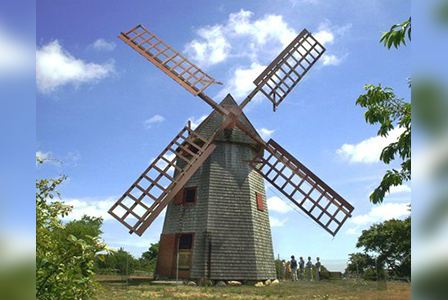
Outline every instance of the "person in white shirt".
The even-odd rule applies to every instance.
[[[312,281],[313,277],[312,272],[313,263],[312,265],[311,257],[308,257],[308,262],[307,260],[306,266],[308,273],[308,280],[311,281]]]
[[[315,265],[316,275],[316,281],[320,281],[320,275],[321,267],[320,258],[318,257],[317,256]]]

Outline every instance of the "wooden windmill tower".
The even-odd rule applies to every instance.
[[[174,278],[177,274],[180,278],[223,280],[260,280],[276,278],[270,226],[265,193],[264,180],[268,182],[334,237],[351,213],[354,208],[325,183],[272,139],[266,142],[260,137],[242,110],[259,91],[272,102],[275,109],[323,54],[326,50],[307,30],[303,30],[254,81],[255,88],[239,106],[229,94],[219,105],[203,92],[207,87],[218,82],[142,26],[142,24],[118,35],[122,40],[194,95],[199,97],[215,109],[195,130],[188,123],[124,194],[110,209],[109,213],[135,234],[141,236],[163,209],[167,208],[163,230],[160,241],[156,275],[160,278]]]

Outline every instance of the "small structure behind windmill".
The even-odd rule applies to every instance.
[[[132,29],[119,35],[121,39],[194,95],[199,97],[215,109],[194,131],[188,123],[115,204],[110,208],[109,213],[134,233],[141,236],[163,209],[167,208],[164,225],[160,241],[156,272],[158,278],[179,278],[222,280],[257,280],[274,279],[276,275],[264,180],[268,182],[324,229],[334,236],[352,213],[353,207],[319,178],[273,140],[265,142],[260,136],[242,111],[259,91],[272,102],[275,109],[323,54],[326,50],[307,30],[303,30],[255,80],[255,88],[239,106],[230,94],[219,104],[204,93],[206,87],[218,82],[142,26],[138,25]]]

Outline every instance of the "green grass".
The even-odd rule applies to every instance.
[[[396,300],[401,299],[411,299],[411,285],[408,283],[387,283],[387,290],[384,285],[379,288],[377,283],[372,282],[349,280],[339,280],[337,281],[307,282],[282,282],[279,286],[259,287],[250,286],[230,287],[219,287],[157,286],[151,285],[147,283],[142,283],[138,285],[128,286],[118,283],[102,283],[102,288],[97,295],[99,300],[112,299],[210,299],[364,299],[392,299]]]

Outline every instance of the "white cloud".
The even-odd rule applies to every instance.
[[[190,42],[185,47],[185,52],[202,65],[210,65],[219,63],[224,61],[230,57],[235,57],[248,56],[252,58],[252,62],[256,61],[262,46],[269,44],[270,48],[262,50],[269,51],[273,47],[279,50],[289,44],[296,35],[295,31],[284,21],[282,15],[267,15],[260,19],[252,20],[254,13],[249,11],[241,10],[239,12],[230,14],[228,19],[225,23],[212,26],[207,26],[200,28],[197,32],[198,37]]]
[[[256,47],[263,46],[268,42],[280,42],[281,46],[285,47],[295,38],[296,32],[283,20],[283,16],[279,15],[266,15],[262,18],[251,22],[251,19],[254,14],[253,12],[241,10],[241,12],[230,14],[228,23],[228,27],[231,35],[237,35],[246,36],[250,38],[254,44],[252,46]]]
[[[400,185],[398,186],[394,186],[390,187],[390,189],[389,193],[391,194],[406,193],[410,193],[412,188],[407,185]]]
[[[191,127],[193,130],[197,128],[208,116],[209,115],[202,115],[202,116],[196,119],[195,117],[191,117],[186,120],[191,122]]]
[[[350,222],[359,225],[363,225],[376,222],[380,222],[391,219],[404,217],[410,214],[409,207],[409,203],[387,203],[377,206],[373,207],[369,213],[363,215],[359,215],[350,220]]]
[[[111,51],[115,49],[116,45],[114,42],[108,42],[105,40],[101,38],[97,40],[93,43],[93,44],[89,46],[96,50],[101,51]]]
[[[379,162],[379,158],[382,151],[385,147],[391,143],[396,142],[401,133],[403,133],[404,129],[397,127],[391,131],[387,137],[382,137],[378,136],[374,137],[364,140],[357,144],[345,144],[339,149],[335,151],[339,156],[349,160],[351,164],[352,163],[372,163]]]
[[[23,41],[17,37],[17,35],[11,33],[4,29],[0,23],[0,76],[7,75],[5,76],[10,76],[13,74],[20,74],[25,71],[30,70],[33,63],[33,53],[32,46],[28,45]]]
[[[351,235],[356,235],[360,234],[358,232],[358,227],[351,227],[353,228],[348,228],[346,232],[346,234]]]
[[[280,219],[270,216],[269,218],[270,222],[270,226],[273,227],[283,227],[287,220],[287,219],[280,220]]]
[[[322,57],[322,64],[325,66],[336,66],[341,64],[343,59],[334,55],[330,55],[324,54]]]
[[[322,39],[321,43],[326,44],[333,44],[335,40],[336,37],[342,37],[347,34],[348,31],[352,28],[352,24],[348,23],[348,24],[342,26],[338,26],[334,25],[327,19],[319,24],[317,33],[312,34],[316,37],[318,37],[322,38]]]
[[[324,45],[327,44],[333,44],[334,42],[334,35],[330,30],[326,29],[323,29],[314,34],[314,36],[320,43]]]
[[[124,247],[128,250],[128,247],[137,248],[141,248],[141,252],[145,251],[150,247],[152,243],[157,243],[158,241],[159,240],[148,239],[145,235],[145,238],[142,238],[137,235],[131,235],[127,234],[126,236],[118,238],[113,237],[105,239],[109,247],[110,248],[114,250],[118,250],[119,248]],[[160,215],[162,215],[164,211],[162,211]],[[119,226],[122,224],[116,224]]]
[[[377,223],[392,219],[397,219],[405,217],[410,214],[409,207],[409,203],[385,203],[378,206],[373,207],[369,213],[365,214],[356,216],[350,219],[349,223],[353,224],[354,226],[347,229],[345,233],[349,235],[354,235],[356,236],[360,234],[360,229],[373,223]]]
[[[352,26],[351,24],[347,24],[347,25],[339,27],[340,26],[333,26],[330,21],[326,20],[326,21],[321,23],[318,27],[318,31],[313,34],[316,39],[323,45],[331,45],[335,43],[336,38],[342,37]],[[320,61],[323,66],[339,66],[348,55],[346,54],[339,56],[335,54],[329,54],[325,53],[327,54],[323,54]]]
[[[76,87],[84,83],[95,83],[108,76],[114,72],[114,62],[109,62],[104,64],[88,63],[74,57],[69,53],[63,49],[58,40],[53,41],[37,50],[36,55],[36,75],[37,87],[40,92],[48,94],[54,92],[60,87],[68,84],[72,84]]]
[[[64,203],[68,205],[73,206],[73,210],[64,220],[74,220],[81,219],[83,215],[87,215],[91,216],[100,217],[105,221],[113,219],[113,217],[107,212],[111,207],[119,198],[113,197],[109,197],[104,199],[86,198],[68,199],[63,199]]]
[[[261,136],[264,140],[270,139],[275,131],[276,130],[270,130],[265,128],[261,128],[259,131],[259,132]]]
[[[257,63],[252,63],[249,68],[237,68],[234,73],[232,80],[230,82],[229,86],[235,98],[239,99],[245,97],[253,90],[255,86],[253,82],[258,76],[266,67]]]
[[[230,92],[236,100],[240,100],[247,96],[256,86],[252,83],[258,76],[261,72],[265,70],[266,66],[256,63],[252,63],[248,68],[242,67],[237,67],[234,72],[226,87],[219,92],[217,98],[224,98]],[[251,101],[256,102],[263,98],[256,97]]]
[[[161,123],[165,121],[165,118],[163,116],[159,115],[155,115],[150,118],[146,120],[143,122],[146,129],[149,129],[155,124]]]
[[[283,214],[287,213],[293,210],[291,207],[280,198],[275,196],[271,197],[267,200],[268,206],[269,211],[278,213]]]
[[[197,37],[185,46],[185,52],[202,66],[211,65],[224,62],[231,58],[248,58],[249,64],[240,65],[230,71],[230,77],[226,82],[226,86],[217,94],[216,98],[223,98],[227,93],[231,93],[236,100],[240,100],[255,88],[253,80],[260,74],[276,55],[296,37],[297,33],[284,19],[282,15],[268,14],[255,20],[253,12],[244,10],[230,14],[228,19],[224,22],[213,26],[205,26],[197,30]],[[349,26],[339,27],[333,26],[327,21],[320,24],[315,34],[322,44],[333,44],[339,36],[342,36]],[[325,54],[321,60],[321,66],[335,66],[341,64],[344,58],[332,53]],[[263,97],[259,94],[251,102],[259,102]]]
[[[190,54],[192,58],[204,66],[209,65],[215,64],[221,62],[225,60],[229,54],[231,47],[224,35],[223,27],[220,25],[214,25],[216,26],[200,28],[197,32],[199,38],[194,40],[187,44],[185,48],[186,52]]]
[[[282,15],[268,14],[255,20],[253,11],[241,10],[239,12],[231,13],[226,21],[215,25],[202,27],[197,30],[197,37],[185,45],[185,52],[202,66],[212,65],[224,62],[231,58],[244,58],[248,61],[231,70],[225,86],[215,97],[222,98],[231,93],[237,101],[247,96],[255,87],[253,81],[280,52],[285,47],[297,36],[297,32],[285,20]],[[333,26],[328,20],[320,24],[315,35],[322,44],[332,44],[349,29],[351,25],[341,27]],[[323,55],[320,66],[336,66],[342,63],[345,56],[338,56],[333,53]],[[251,102],[256,103],[264,98],[259,93]]]

